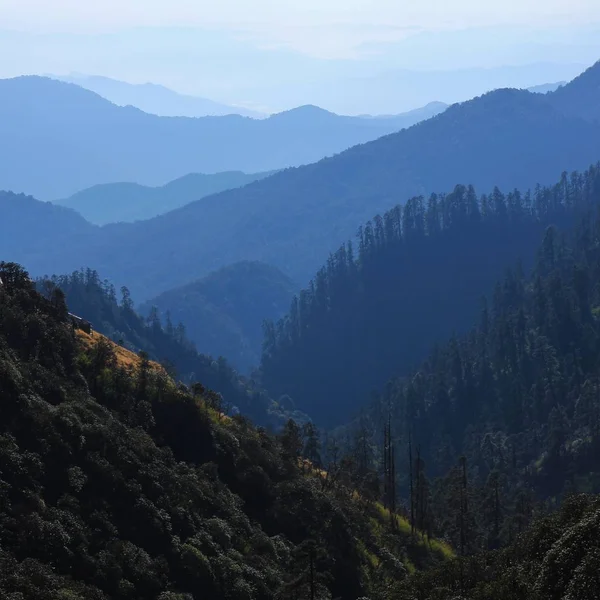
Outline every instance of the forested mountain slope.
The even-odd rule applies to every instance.
[[[600,229],[597,205],[568,237],[550,226],[544,236],[532,274],[528,278],[518,267],[509,271],[482,309],[478,324],[471,332],[434,349],[427,360],[407,378],[401,378],[385,386],[380,407],[393,406],[398,436],[405,436],[410,429],[433,474],[443,474],[464,453],[484,478],[490,467],[489,460],[500,468],[522,468],[525,480],[533,485],[541,497],[558,497],[566,486],[583,491],[600,489],[600,472],[596,459],[600,442],[599,348],[600,344]],[[477,452],[484,436],[494,440],[493,458]]]
[[[54,201],[53,203],[74,209],[90,222],[99,225],[120,222],[132,222],[137,220],[148,219],[167,212],[204,197],[229,189],[237,188],[270,175],[270,173],[250,174],[239,172],[224,172],[210,175],[198,173],[190,174],[158,187],[151,187],[129,182],[97,185],[78,192],[68,198]]]
[[[470,182],[482,193],[491,193],[494,184],[505,190],[553,183],[564,170],[583,169],[600,158],[600,125],[575,116],[565,117],[552,105],[551,96],[513,90],[500,90],[449,109],[442,114],[403,131],[354,148],[339,155],[305,167],[285,170],[261,181],[202,200],[152,220],[134,224],[105,227],[86,244],[51,248],[26,264],[35,273],[66,271],[90,264],[119,284],[126,283],[140,300],[194,280],[222,266],[242,260],[257,260],[276,266],[298,283],[307,282],[328,254],[354,235],[359,225],[413,196],[452,189],[458,182]],[[15,246],[11,256],[18,261],[26,249]],[[588,101],[598,103],[600,98],[591,94]],[[591,70],[591,78],[600,68],[599,64]]]
[[[399,485],[409,491],[414,481],[413,506],[422,529],[446,536],[465,555],[513,543],[536,515],[552,509],[574,492],[600,492],[600,470],[597,458],[600,449],[600,211],[597,203],[567,235],[549,226],[539,248],[531,276],[526,276],[518,264],[500,281],[482,309],[476,325],[468,334],[452,337],[447,343],[434,347],[427,359],[413,372],[388,382],[360,422],[365,437],[378,442],[385,422],[397,448],[407,449],[398,463]],[[567,579],[551,579],[560,558],[542,576],[550,581],[541,588],[539,598],[564,596],[545,596],[552,588],[552,580],[565,595]],[[597,536],[598,524],[595,506],[590,521],[577,526],[572,535]],[[585,538],[566,537],[579,547],[581,561],[588,548]],[[412,455],[414,461],[412,471],[406,458]],[[565,575],[577,566],[565,567]]]
[[[246,371],[259,364],[263,337],[263,321],[279,319],[287,312],[291,300],[297,289],[293,282],[277,269],[263,263],[244,261],[221,269],[200,280],[166,292],[144,304],[140,310],[147,315],[156,307],[162,319],[169,313],[171,319],[187,323],[187,335],[201,352],[216,357],[223,356],[238,369]]]
[[[383,597],[379,592],[414,570],[443,560],[442,553],[390,526],[375,503],[352,494],[353,474],[349,468],[338,481],[324,479],[298,461],[304,442],[302,433],[292,422],[278,439],[240,419],[219,414],[217,397],[199,385],[191,391],[150,368],[145,358],[133,369],[120,368],[108,345],[80,346],[69,322],[63,294],[55,288],[47,300],[35,292],[26,273],[14,264],[0,263],[0,565],[0,597],[14,600],[89,600],[151,598],[163,600],[190,600],[197,598],[252,600],[310,596],[317,599]]]
[[[307,420],[306,415],[289,409],[285,411],[254,383],[240,376],[224,358],[214,358],[198,353],[194,344],[188,338],[184,324],[179,321],[173,321],[168,313],[163,316],[162,323],[157,312],[152,310],[148,318],[143,318],[135,312],[133,300],[127,288],[121,289],[118,302],[115,287],[109,281],[101,281],[97,272],[89,269],[66,276],[56,276],[38,282],[38,287],[48,296],[56,286],[64,293],[71,311],[90,322],[95,330],[105,335],[111,340],[134,352],[145,351],[150,358],[163,364],[177,379],[187,383],[201,381],[206,386],[222,395],[224,405],[234,412],[239,412],[251,418],[258,424],[280,427],[287,418],[293,417],[301,423]]]
[[[156,186],[193,172],[213,173],[234,170],[261,172],[312,162],[360,143],[372,140],[403,127],[402,120],[344,117],[313,107],[302,107],[263,119],[251,119],[237,115],[198,118],[162,117],[145,113],[133,107],[119,107],[90,91],[74,85],[39,76],[0,80],[0,137],[11,141],[0,148],[0,189],[32,194],[44,200],[63,198],[93,185],[124,181]]]
[[[481,297],[489,293],[508,267],[523,259],[523,270],[528,270],[545,228],[552,223],[565,228],[584,212],[600,205],[600,172],[597,166],[582,174],[565,175],[555,186],[536,189],[533,194],[514,191],[504,196],[497,187],[491,195],[478,197],[472,187],[459,186],[450,194],[425,199],[418,197],[369,222],[359,230],[358,244],[344,246],[330,258],[311,283],[294,301],[287,317],[267,328],[262,363],[262,384],[275,395],[289,394],[300,408],[310,414],[318,422],[330,425],[342,423],[349,413],[355,413],[366,401],[371,391],[379,389],[392,375],[404,375],[424,358],[432,345],[469,328],[479,308]]]
[[[580,495],[570,498],[557,514],[542,517],[510,547],[500,552],[486,553],[430,571],[398,585],[390,597],[400,600],[437,600],[441,598],[466,598],[477,600],[596,600],[600,586],[600,500],[596,497]]]

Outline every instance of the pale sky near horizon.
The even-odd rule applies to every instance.
[[[0,78],[27,74],[66,74],[74,72],[111,77],[134,83],[157,82],[179,91],[271,113],[309,102],[346,115],[406,110],[436,99],[453,103],[498,87],[520,87],[570,79],[600,58],[600,0],[413,0],[210,0],[0,0]],[[401,71],[444,71],[441,76],[416,77]],[[453,75],[452,71],[474,69],[472,73]]]
[[[498,3],[475,0],[332,0],[210,0],[104,0],[97,2],[82,0],[0,0],[0,28],[36,33],[103,33],[131,27],[168,27],[179,26],[209,28],[240,32],[257,37],[265,45],[282,44],[297,51],[321,58],[351,58],[357,55],[358,48],[371,43],[394,42],[416,31],[432,31],[497,26],[552,27],[575,27],[600,22],[600,0],[504,0]]]

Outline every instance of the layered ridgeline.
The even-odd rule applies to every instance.
[[[237,600],[311,597],[315,599],[381,597],[392,582],[407,578],[410,572],[442,560],[453,553],[440,543],[427,543],[404,528],[392,528],[389,516],[377,503],[351,491],[360,474],[346,466],[337,477],[328,477],[298,459],[304,446],[303,434],[292,422],[277,439],[240,418],[231,418],[219,413],[218,398],[199,384],[191,390],[177,385],[142,355],[136,365],[123,365],[106,341],[91,345],[71,327],[63,294],[54,288],[47,299],[35,292],[27,274],[15,264],[0,263],[0,532],[0,597],[27,600],[83,599],[88,600],[151,598],[163,600],[189,600],[202,597]],[[318,459],[315,433],[306,431],[313,458]]]
[[[150,83],[142,84],[134,84],[98,76],[74,75],[70,76],[52,76],[52,78],[75,84],[92,91],[120,106],[134,106],[145,112],[161,116],[184,117],[223,116],[234,114],[255,118],[267,118],[266,114],[245,109],[239,106],[223,105],[204,98],[181,94],[160,85]],[[444,111],[448,105],[441,102],[431,102],[422,107],[398,114],[378,115],[373,118],[395,119],[401,128],[410,126],[422,120]],[[360,115],[371,119],[372,115]],[[545,88],[553,85],[549,84]]]
[[[497,187],[491,195],[477,196],[473,187],[458,186],[452,193],[423,199],[419,196],[360,227],[357,243],[342,246],[293,302],[289,314],[277,323],[267,326],[261,367],[262,383],[276,397],[289,394],[300,409],[306,411],[318,422],[329,425],[339,424],[365,404],[371,391],[378,390],[391,376],[405,374],[422,360],[433,344],[447,339],[454,331],[463,332],[471,326],[482,295],[489,293],[507,268],[522,257],[524,269],[528,268],[547,224],[567,226],[580,214],[600,203],[600,173],[597,166],[582,174],[564,175],[557,185],[525,193],[514,191],[504,196]]]
[[[413,196],[451,190],[458,182],[470,182],[482,193],[490,193],[496,184],[503,190],[525,189],[538,183],[551,184],[566,170],[583,169],[600,158],[600,124],[584,120],[600,103],[597,81],[600,65],[596,65],[575,81],[547,95],[514,90],[500,90],[449,109],[442,114],[406,130],[354,148],[339,155],[304,167],[285,170],[261,181],[196,202],[152,220],[90,231],[85,243],[62,234],[60,216],[47,226],[53,230],[57,242],[43,245],[20,243],[17,231],[10,247],[0,241],[1,254],[26,265],[33,273],[66,272],[90,264],[116,283],[128,285],[138,300],[146,300],[160,293],[204,276],[218,268],[243,260],[258,260],[277,267],[300,284],[306,284],[328,255],[355,234],[359,225]],[[26,167],[31,176],[37,172],[28,156]],[[67,163],[70,174],[78,173],[75,163]],[[31,220],[36,219],[34,208],[29,213]],[[0,160],[0,170],[9,164]]]
[[[244,261],[221,269],[200,280],[166,292],[144,304],[139,311],[148,316],[156,309],[163,320],[167,317],[187,324],[187,335],[194,343],[200,352],[217,357],[223,356],[238,369],[245,372],[259,364],[263,337],[263,321],[280,319],[288,310],[290,301],[298,288],[293,282],[276,268],[257,262]]]
[[[184,117],[223,116],[235,114],[247,117],[262,118],[266,115],[238,106],[225,105],[206,98],[178,93],[164,86],[152,83],[134,84],[101,76],[77,74],[73,74],[66,76],[50,76],[54,79],[74,84],[94,92],[119,106],[133,106],[147,113],[168,117]]]
[[[87,269],[65,276],[55,276],[38,281],[38,289],[49,296],[56,287],[64,293],[71,311],[90,322],[95,330],[122,346],[134,352],[144,351],[152,359],[163,365],[175,378],[188,384],[199,381],[222,396],[223,406],[233,413],[241,412],[258,423],[279,428],[290,416],[302,423],[307,420],[306,415],[296,411],[289,405],[282,408],[253,382],[240,376],[223,357],[199,354],[193,342],[189,340],[184,323],[170,318],[168,312],[161,318],[155,309],[146,317],[141,317],[135,312],[133,298],[125,286],[118,293],[110,282],[101,280],[97,272]],[[210,331],[217,337],[219,327],[223,326],[222,336],[228,336],[224,323],[213,323]]]
[[[158,187],[151,187],[129,182],[97,185],[78,192],[68,198],[53,201],[56,204],[74,209],[90,222],[97,225],[104,225],[109,223],[128,222],[151,218],[207,196],[229,189],[237,188],[270,175],[270,173],[250,174],[239,172],[225,172],[210,175],[197,173],[190,174]]]
[[[92,92],[75,85],[41,77],[22,77],[0,80],[0,135],[12,143],[0,149],[0,189],[29,193],[46,200],[66,197],[80,190],[97,184],[128,181],[155,186],[193,172],[212,173],[237,170],[249,173],[266,171],[313,162],[357,144],[369,141],[407,126],[405,118],[373,119],[339,116],[313,106],[304,106],[263,119],[253,119],[236,115],[197,118],[156,116],[132,107],[120,107]]]

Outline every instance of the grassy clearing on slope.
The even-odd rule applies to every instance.
[[[361,509],[368,512],[368,519],[370,535],[381,546],[385,546],[395,551],[395,555],[402,555],[402,561],[408,573],[414,573],[418,569],[406,553],[407,549],[412,548],[417,551],[414,557],[418,563],[427,562],[427,556],[444,561],[454,559],[456,555],[450,545],[438,539],[430,538],[424,533],[417,530],[413,533],[409,520],[405,517],[396,513],[392,516],[389,510],[379,501],[368,501],[355,489],[352,494],[353,501],[361,504]],[[372,569],[376,571],[382,559],[371,550],[365,540],[359,540],[359,549]],[[300,459],[300,465],[306,474],[324,480],[328,479],[328,472],[322,469],[315,468],[307,459]]]
[[[415,530],[414,536],[418,546],[429,549],[437,554],[442,558],[448,560],[456,557],[456,556],[450,545],[445,542],[434,538],[430,538],[421,531]],[[394,520],[396,530],[407,535],[412,535],[410,521],[402,516],[395,513]],[[385,508],[381,502],[376,502],[375,505],[382,520],[388,523],[392,522],[391,515],[389,509]]]
[[[133,352],[117,344],[98,332],[93,332],[89,334],[77,328],[76,333],[79,340],[86,348],[90,349],[101,341],[109,344],[115,356],[119,366],[129,369],[133,369],[139,366],[141,362],[141,358]],[[158,363],[154,361],[150,361],[150,365],[152,369],[159,373],[166,374],[165,369]]]
[[[114,342],[105,336],[97,332],[93,332],[89,334],[77,328],[76,333],[77,337],[84,350],[90,350],[96,345],[102,341],[110,346],[117,361],[117,365],[129,371],[133,371],[139,367],[141,363],[141,359],[139,355]],[[198,405],[207,412],[211,419],[215,423],[229,423],[233,420],[228,415],[215,409],[202,397],[197,397]],[[168,378],[168,379],[174,387],[177,383],[172,380],[162,365],[155,361],[150,361],[150,366],[156,375]]]

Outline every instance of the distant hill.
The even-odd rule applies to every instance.
[[[560,82],[543,84],[527,88],[528,91],[534,93],[546,94],[547,93],[555,91],[566,84],[565,80]]]
[[[411,126],[423,120],[430,118],[439,114],[446,110],[449,105],[445,103],[434,101],[422,107],[396,115],[359,115],[363,118],[374,119],[404,119],[406,127]]]
[[[67,239],[74,248],[89,244],[98,230],[74,210],[47,202],[41,202],[29,196],[0,191],[0,213],[2,217],[2,232],[0,236],[0,255],[7,260],[11,260],[18,255],[25,262],[36,265],[46,252],[52,253],[64,244]],[[53,272],[50,264],[48,272]]]
[[[263,321],[281,317],[286,313],[297,286],[277,269],[263,263],[244,261],[221,269],[200,280],[166,292],[144,304],[141,309],[142,314],[149,314],[153,306],[157,307],[162,318],[169,312],[171,320],[187,323],[187,336],[193,341],[200,352],[216,357],[224,356],[237,368],[245,371],[259,364],[263,334]]]
[[[451,189],[459,182],[472,183],[480,193],[489,192],[496,185],[505,190],[552,183],[565,171],[584,169],[600,158],[600,124],[585,119],[591,110],[600,105],[600,93],[592,85],[580,115],[562,113],[560,98],[567,98],[572,86],[594,81],[599,64],[578,80],[551,94],[544,95],[515,90],[499,90],[459,105],[453,105],[441,114],[398,133],[353,148],[337,156],[307,166],[283,170],[270,177],[189,205],[148,221],[102,227],[83,245],[69,239],[39,254],[36,260],[24,263],[35,273],[72,270],[90,264],[118,283],[127,283],[141,301],[199,278],[223,266],[244,260],[257,260],[275,266],[303,286],[331,252],[353,236],[361,223],[414,196]],[[10,252],[16,261],[22,255],[32,256],[30,248],[14,245]]]
[[[346,113],[394,114],[418,106],[422,106],[434,99],[449,104],[462,102],[496,89],[511,88],[526,89],[535,85],[571,80],[591,63],[565,63],[539,62],[516,65],[499,65],[495,67],[435,68],[393,68],[352,74],[339,71],[326,80],[316,81],[310,84],[303,82],[292,84],[281,90],[277,90],[275,81],[269,91],[269,95],[274,98],[307,97],[312,99],[315,104],[331,107],[339,112]],[[424,46],[413,50],[407,55],[424,56],[431,50]],[[461,43],[466,49],[470,46],[467,32],[463,30]]]
[[[413,123],[414,119],[407,121],[402,117],[378,120],[339,116],[314,107],[302,107],[260,120],[235,115],[194,119],[183,117],[158,117],[132,107],[119,107],[98,95],[73,84],[40,77],[21,77],[0,81],[0,137],[11,142],[0,149],[0,189],[29,193],[44,200],[63,198],[94,185],[124,181],[156,186],[190,173],[214,173],[234,170],[249,173],[269,171],[313,162],[342,151],[354,145],[370,141]]]
[[[212,194],[242,186],[270,175],[270,173],[250,174],[239,172],[225,172],[214,174],[190,174],[175,180],[163,186],[151,187],[129,182],[97,185],[81,191],[66,199],[54,201],[54,203],[74,209],[92,223],[99,225],[120,222],[129,222],[151,218]]]
[[[266,115],[240,107],[226,105],[204,98],[178,93],[164,86],[151,83],[133,84],[106,77],[77,74],[72,74],[65,76],[50,75],[50,77],[57,80],[75,84],[94,92],[119,106],[133,106],[148,113],[160,116],[175,117],[179,116],[188,117],[221,116],[235,114],[255,118],[262,118]]]

